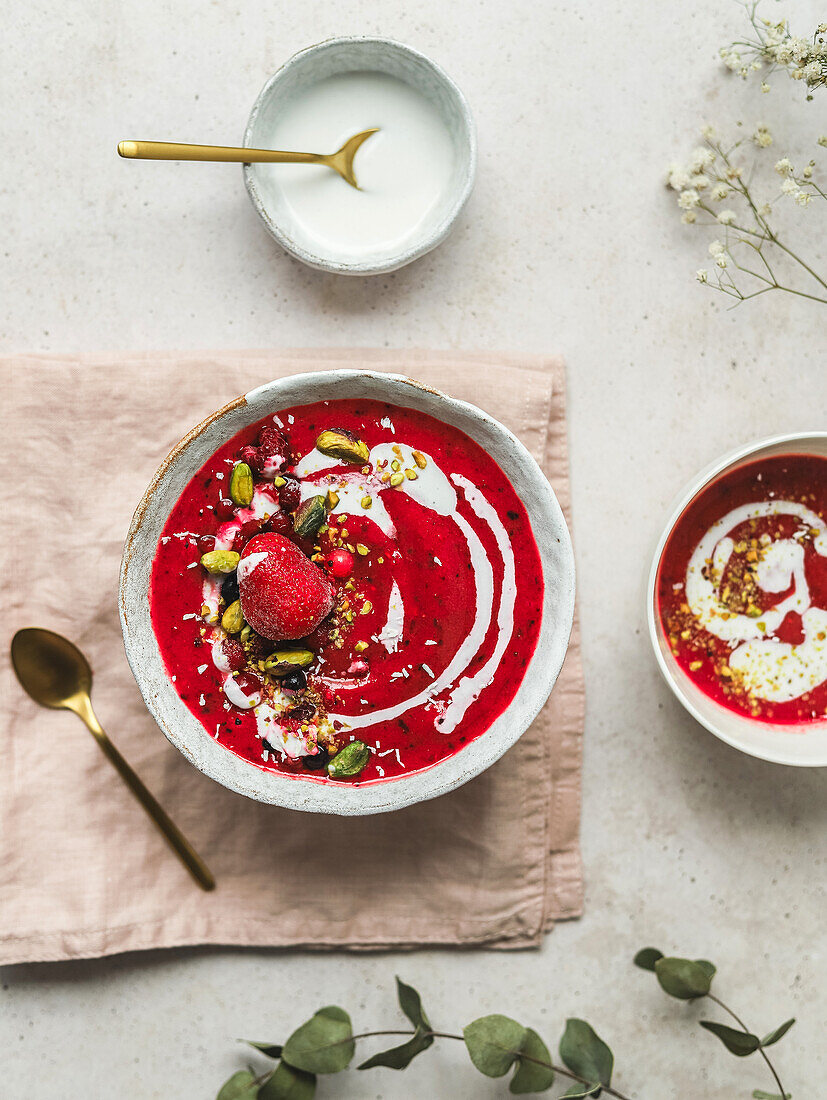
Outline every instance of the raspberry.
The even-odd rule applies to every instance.
[[[285,477],[284,484],[279,487],[278,492],[279,504],[283,511],[288,512],[293,512],[299,505],[301,498],[300,482],[296,479],[291,477]]]
[[[222,651],[229,667],[230,671],[241,671],[247,666],[247,658],[244,650],[241,644],[237,639],[231,638],[225,638],[222,643]]]
[[[265,463],[265,457],[259,448],[249,445],[244,445],[239,452],[239,460],[247,464],[254,473],[261,474]]]

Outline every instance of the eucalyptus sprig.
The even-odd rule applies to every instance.
[[[757,1088],[751,1093],[755,1100],[790,1100],[791,1094],[785,1092],[778,1073],[765,1050],[780,1040],[795,1023],[795,1018],[789,1019],[771,1031],[762,1039],[750,1031],[732,1009],[711,992],[712,981],[717,968],[707,960],[692,960],[674,957],[666,957],[656,948],[644,948],[633,958],[636,966],[654,973],[663,990],[674,998],[689,1001],[707,998],[724,1010],[739,1025],[738,1030],[712,1020],[699,1020],[700,1026],[718,1037],[729,1052],[739,1057],[746,1057],[758,1051],[772,1074],[778,1093],[769,1093]]]
[[[462,1041],[475,1068],[488,1077],[503,1077],[513,1070],[508,1089],[513,1094],[543,1093],[557,1084],[569,1085],[559,1096],[568,1098],[608,1096],[620,1100],[631,1099],[612,1085],[615,1058],[610,1048],[586,1021],[569,1017],[558,1046],[560,1063],[554,1062],[548,1048],[536,1031],[498,1013],[474,1019],[458,1034],[433,1029],[416,990],[396,978],[399,1007],[411,1025],[409,1029],[387,1029],[354,1034],[349,1014],[338,1006],[324,1006],[290,1035],[284,1044],[247,1041],[250,1046],[277,1064],[260,1074],[251,1067],[236,1072],[221,1088],[216,1100],[314,1100],[318,1076],[345,1071],[354,1059],[357,1042],[377,1037],[400,1036],[405,1041],[373,1055],[358,1065],[359,1071],[382,1067],[403,1071],[438,1039]],[[701,1026],[717,1036],[732,1053],[742,1058],[758,1051],[771,1071],[779,1092],[770,1093],[757,1089],[751,1094],[757,1100],[791,1100],[765,1050],[783,1037],[795,1021],[790,1019],[760,1040],[710,989],[717,968],[707,961],[667,957],[654,948],[644,948],[634,958],[635,965],[654,972],[663,990],[673,997],[686,1001],[707,997],[731,1015],[740,1029],[713,1021],[701,1021]]]

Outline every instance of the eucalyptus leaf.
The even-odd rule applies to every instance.
[[[261,1088],[258,1094],[258,1100],[312,1100],[316,1090],[316,1075],[295,1068],[281,1060],[274,1072]]]
[[[672,957],[664,957],[655,963],[655,972],[661,986],[667,994],[679,999],[689,1000],[709,994],[712,977],[704,966],[692,960]]]
[[[397,976],[396,980],[399,1005],[405,1015],[414,1026],[426,1030],[431,1030],[431,1025],[423,1010],[420,995],[414,988],[404,983]]]
[[[788,1093],[783,1094],[769,1093],[760,1089],[755,1089],[752,1093],[753,1100],[792,1100],[792,1094]]]
[[[655,948],[649,947],[639,950],[633,959],[634,965],[654,973],[656,961],[664,957],[662,952]]]
[[[710,980],[713,978],[717,971],[717,969],[714,964],[707,960],[701,959],[694,960],[697,966],[701,967],[707,974]]]
[[[249,1045],[268,1057],[276,1059],[280,1058],[282,1053],[282,1046],[269,1043],[243,1040]]]
[[[253,1100],[257,1092],[256,1078],[252,1073],[246,1070],[235,1072],[232,1077],[226,1081],[219,1091],[216,1100]]]
[[[765,1047],[772,1045],[781,1039],[793,1025],[795,1022],[795,1018],[791,1018],[777,1028],[770,1032],[765,1038],[761,1040],[761,1046]]]
[[[566,1027],[559,1046],[560,1056],[567,1067],[574,1073],[590,1082],[609,1086],[613,1069],[613,1053],[587,1022],[574,1018],[566,1020]]]
[[[561,1100],[566,1097],[572,1098],[577,1097],[585,1097],[598,1095],[600,1091],[600,1085],[594,1085],[592,1086],[576,1083],[568,1089],[565,1093],[561,1094]]]
[[[495,1014],[477,1019],[463,1029],[463,1037],[471,1059],[476,1068],[485,1075],[498,1078],[506,1073],[517,1057],[526,1037],[526,1029],[516,1021],[503,1015]]]
[[[554,1082],[554,1071],[549,1067],[539,1065],[535,1062],[526,1060],[523,1056],[547,1062],[551,1061],[550,1051],[535,1030],[528,1028],[517,1061],[517,1068],[509,1086],[510,1092],[514,1094],[535,1093],[546,1091]]]
[[[342,1009],[336,1006],[326,1006],[319,1010],[313,1017],[294,1032],[283,1046],[282,1058],[293,1067],[311,1073],[336,1073],[348,1067],[355,1053],[355,1044],[352,1038],[352,1027],[349,1015]]]
[[[699,1025],[718,1037],[730,1052],[739,1057],[745,1057],[755,1052],[761,1044],[758,1037],[750,1033],[732,1028],[726,1025],[711,1021],[701,1020]]]
[[[399,1070],[404,1069],[410,1064],[414,1057],[428,1049],[433,1043],[433,1037],[418,1028],[410,1040],[398,1046],[376,1054],[357,1067],[361,1070],[379,1067],[386,1067]]]

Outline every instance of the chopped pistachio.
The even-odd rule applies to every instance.
[[[355,740],[342,747],[344,748],[331,759],[327,767],[329,775],[333,778],[354,778],[362,772],[370,759],[370,750],[364,742]]]
[[[280,475],[275,477],[274,482],[275,487],[279,488],[284,486],[286,483],[286,479]]]
[[[294,669],[308,667],[313,661],[315,656],[312,651],[304,649],[287,650],[283,649],[278,649],[264,661],[265,670],[272,675],[281,676]]]
[[[302,537],[311,537],[317,533],[324,519],[325,513],[325,498],[319,495],[308,498],[303,502],[295,512],[293,525],[295,533]]]
[[[365,443],[353,433],[343,429],[332,429],[321,432],[316,440],[316,449],[326,456],[337,458],[350,463],[362,465],[369,460],[369,451]]]
[[[411,468],[406,468],[404,472],[405,472],[405,477],[409,480],[416,480],[418,477],[417,471]]]
[[[370,552],[368,547],[361,543],[357,543],[355,548],[357,553],[361,556],[367,556]]]
[[[363,605],[360,612],[363,615],[367,615],[372,611],[373,607],[372,603],[370,601],[366,601]]]
[[[399,460],[395,459],[391,463],[391,469],[394,471],[399,471],[401,468],[401,464]]]
[[[390,480],[390,485],[393,487],[397,487],[403,483],[405,479],[403,473],[398,472],[391,475]]]
[[[339,501],[339,495],[334,489],[328,489],[325,499],[326,507],[330,510],[335,508]]]
[[[201,565],[212,575],[227,574],[232,574],[236,570],[241,556],[237,552],[220,549],[208,552],[201,556],[200,561]]]
[[[372,504],[372,500],[371,496],[367,495],[361,499],[360,503],[362,508],[366,510],[370,508]]]
[[[427,465],[427,460],[423,454],[419,451],[413,449],[412,454],[413,458],[416,464],[420,469],[424,469]]]
[[[241,462],[235,464],[230,477],[229,488],[230,497],[236,505],[247,507],[252,502],[254,487],[252,472],[248,464]]]
[[[365,641],[360,641],[355,644],[354,648],[355,652],[360,653],[365,651],[368,647],[368,643]]]
[[[240,633],[244,626],[245,622],[241,608],[240,601],[236,600],[228,606],[223,615],[221,621],[222,628],[230,634],[236,634]]]

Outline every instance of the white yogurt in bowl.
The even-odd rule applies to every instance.
[[[428,252],[445,237],[471,191],[475,166],[475,134],[470,114],[460,91],[439,67],[410,47],[378,38],[334,39],[296,54],[265,86],[252,112],[244,139],[246,146],[332,153],[359,130],[379,128],[356,153],[354,168],[360,189],[354,189],[330,169],[319,165],[245,164],[245,180],[251,199],[270,232],[288,252],[312,266],[344,274],[374,274],[393,270]]]

